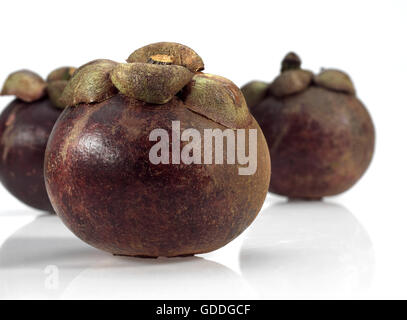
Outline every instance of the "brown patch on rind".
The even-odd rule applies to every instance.
[[[161,65],[142,63],[130,63],[126,64],[120,64],[115,67],[111,74],[111,80],[117,89],[123,94],[128,97],[143,101],[148,103],[163,104],[172,99],[193,77],[193,73],[183,67],[175,65]]]
[[[3,164],[5,163],[10,149],[14,146],[14,142],[12,138],[12,134],[14,129],[14,125],[16,120],[16,115],[20,110],[23,106],[21,105],[16,105],[16,106],[10,113],[5,123],[5,129],[2,134],[0,140],[0,145],[1,143],[3,149],[2,156],[2,160]]]
[[[276,97],[281,97],[286,96],[303,91],[309,86],[312,80],[313,76],[312,72],[310,71],[298,69],[299,70],[291,70],[285,71],[277,77],[271,84],[269,90],[272,95]]]
[[[127,60],[127,62],[131,63],[138,62],[143,63],[147,63],[151,57],[159,54],[164,55],[171,56],[173,60],[173,64],[185,67],[191,71],[194,72],[200,71],[204,69],[204,64],[201,58],[195,51],[188,47],[184,45],[176,43],[170,42],[160,42],[145,46],[135,51],[131,54]]]
[[[90,116],[97,110],[94,108],[85,108],[85,112],[83,114],[82,118],[76,121],[68,135],[63,142],[60,152],[62,158],[65,163],[65,159],[66,161],[68,150],[70,145],[76,142],[82,131],[86,125]]]
[[[247,127],[251,120],[250,113],[243,95],[239,88],[231,81],[220,76],[200,73],[194,75],[191,82],[185,88],[182,94],[183,99],[187,108],[227,127],[234,129]]]
[[[27,70],[20,70],[9,75],[5,82],[0,95],[14,95],[20,99],[26,102],[31,102],[41,99],[45,94],[46,84],[44,80],[37,74],[31,71]]]
[[[314,82],[319,86],[332,90],[346,93],[354,95],[356,92],[354,86],[350,77],[345,73],[339,70],[331,69],[322,70],[318,75],[314,76]]]
[[[100,102],[113,96],[117,91],[110,79],[110,73],[118,63],[110,60],[102,59],[100,60],[95,60],[84,65],[75,71],[62,94],[60,101],[64,106],[74,106],[83,103],[91,103]]]

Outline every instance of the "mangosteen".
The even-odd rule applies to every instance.
[[[74,69],[70,67],[62,67],[50,73],[46,81],[37,74],[28,70],[23,70],[12,73],[7,79],[0,95],[13,95],[17,97],[3,111],[0,116],[0,180],[6,189],[18,199],[24,203],[37,209],[52,212],[54,212],[46,192],[43,172],[45,151],[48,138],[57,119],[61,113],[64,105],[58,100]]]
[[[351,188],[362,176],[371,162],[374,149],[375,133],[372,120],[366,108],[356,96],[354,85],[348,75],[336,69],[324,69],[316,76],[310,71],[301,69],[301,59],[294,53],[288,53],[282,63],[281,74],[270,84],[259,81],[250,82],[242,88],[250,110],[262,129],[267,141],[272,162],[272,175],[269,190],[274,193],[291,198],[306,199],[311,200],[339,194]]]
[[[142,47],[131,54],[126,63],[118,63],[107,59],[90,61],[76,71],[63,92],[61,100],[67,107],[59,118],[49,139],[45,159],[45,177],[48,194],[56,212],[71,231],[90,245],[117,255],[145,257],[173,256],[185,256],[212,251],[225,245],[236,237],[252,223],[261,208],[267,192],[270,176],[270,160],[266,141],[255,119],[251,116],[242,93],[234,83],[222,77],[203,73],[204,63],[196,52],[182,44],[163,42]],[[252,162],[242,161],[248,152]]]

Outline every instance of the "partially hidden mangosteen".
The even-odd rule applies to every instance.
[[[46,192],[43,172],[45,151],[48,138],[57,119],[62,112],[63,106],[59,101],[59,97],[73,72],[75,68],[69,67],[61,67],[50,73],[46,81],[37,74],[28,70],[23,70],[12,73],[6,80],[0,95],[13,95],[17,97],[3,110],[0,116],[0,180],[7,190],[22,202],[37,209],[54,212]]]
[[[241,88],[250,110],[262,129],[267,141],[272,161],[272,175],[269,190],[274,193],[292,198],[307,199],[311,200],[339,194],[353,186],[362,176],[370,164],[374,150],[375,132],[371,117],[362,103],[356,96],[353,84],[349,76],[341,71],[333,69],[324,69],[316,76],[310,71],[301,69],[301,59],[294,53],[288,53],[282,63],[281,74],[270,84],[260,81],[252,81]]]
[[[220,248],[235,238],[249,226],[260,210],[267,192],[270,176],[270,159],[265,139],[255,119],[251,116],[241,91],[231,81],[219,76],[202,73],[204,67],[202,59],[191,48],[175,43],[162,42],[143,47],[131,54],[126,63],[117,63],[107,59],[91,61],[77,70],[63,92],[61,99],[67,106],[55,126],[48,143],[45,162],[45,174],[47,190],[54,208],[65,224],[80,238],[94,247],[119,255],[143,257],[184,256],[207,252]],[[239,170],[249,166],[241,166],[238,160],[234,163],[228,159],[242,152],[254,151],[255,170],[241,174]],[[202,139],[209,131],[221,135],[220,141],[227,142],[228,148],[217,149],[216,137],[208,150]],[[238,150],[228,149],[236,145]],[[254,140],[249,139],[254,132]]]

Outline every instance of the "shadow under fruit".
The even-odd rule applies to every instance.
[[[57,69],[51,73],[45,82],[39,75],[27,70],[17,71],[8,77],[0,95],[15,95],[16,99],[10,103],[0,115],[0,180],[8,191],[21,201],[28,205],[37,209],[53,212],[45,187],[43,169],[45,151],[48,138],[57,119],[62,111],[62,107],[58,100],[63,88],[72,72],[72,68],[65,67]]]
[[[269,190],[274,193],[292,198],[317,199],[342,193],[354,185],[368,168],[373,155],[375,136],[372,120],[367,110],[355,94],[355,90],[349,76],[340,71],[332,69],[323,70],[317,75],[300,68],[301,62],[296,54],[290,52],[282,62],[281,74],[270,84],[258,81],[249,82],[242,89],[252,114],[257,120],[266,138],[272,162],[272,175]]]
[[[169,256],[184,256],[207,252],[220,248],[238,236],[254,220],[262,205],[267,192],[270,175],[270,160],[265,139],[257,123],[249,112],[242,93],[231,81],[221,77],[202,73],[203,63],[200,57],[191,49],[180,44],[163,42],[150,45],[137,50],[130,56],[127,63],[120,64],[109,60],[95,60],[79,68],[66,87],[61,98],[67,106],[55,126],[48,143],[45,162],[46,185],[52,204],[64,223],[81,239],[97,248],[119,255],[148,257]],[[257,171],[252,175],[238,175],[238,164],[226,164],[226,150],[223,151],[223,164],[196,164],[174,163],[174,152],[169,148],[171,163],[152,164],[148,153],[157,142],[148,138],[153,129],[162,129],[170,133],[169,147],[177,143],[171,138],[172,121],[180,121],[180,132],[192,127],[203,136],[205,129],[244,129],[245,133],[250,129],[257,129]],[[181,150],[190,141],[181,141]]]

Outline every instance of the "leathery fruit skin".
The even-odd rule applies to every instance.
[[[55,213],[46,192],[44,177],[44,161],[46,145],[54,124],[64,108],[59,99],[61,93],[75,69],[71,67],[61,67],[52,71],[45,80],[37,74],[29,70],[21,70],[11,73],[6,80],[1,91],[0,95],[12,95],[17,97],[3,111],[0,115],[0,180],[6,189],[18,199],[24,203],[37,209]]]
[[[220,76],[203,73],[204,63],[197,53],[190,48],[178,43],[160,42],[143,47],[133,52],[125,64],[103,59],[95,60],[77,69],[61,94],[61,100],[67,107],[55,125],[47,146],[45,160],[45,178],[47,191],[54,208],[68,228],[90,245],[117,255],[144,257],[185,256],[208,252],[222,247],[239,235],[257,216],[267,193],[270,176],[270,160],[266,142],[259,126],[250,113],[242,92],[233,82]],[[208,131],[212,140],[212,144],[208,144]],[[248,152],[249,163],[244,164]]]
[[[375,137],[375,132],[372,120],[367,110],[359,99],[355,95],[354,89],[349,77],[344,73],[334,70],[322,71],[319,76],[314,76],[314,80],[293,94],[277,96],[273,94],[273,83],[269,88],[267,95],[261,102],[255,105],[249,106],[253,115],[258,121],[267,140],[272,161],[272,174],[269,190],[274,193],[291,198],[315,200],[339,194],[351,188],[361,177],[367,169],[373,156]],[[277,77],[274,83],[283,79]]]
[[[177,97],[165,104],[155,105],[129,99],[122,95],[118,95],[94,105],[83,104],[66,108],[56,124],[47,146],[45,171],[47,190],[57,212],[63,221],[79,238],[97,248],[119,255],[146,257],[171,256],[184,256],[207,252],[220,248],[235,238],[254,220],[262,205],[267,191],[270,174],[270,161],[265,139],[255,120],[250,116],[250,123],[247,128],[258,129],[258,161],[256,174],[249,176],[237,175],[237,165],[219,164],[152,164],[149,159],[149,151],[155,142],[149,141],[149,133],[157,127],[171,132],[171,121],[180,121],[182,130],[193,127],[203,135],[204,129],[227,129],[222,125],[186,108],[183,101]]]
[[[19,99],[16,99],[10,103],[0,115],[0,179],[5,188],[18,199],[28,205],[37,209],[53,212],[53,209],[47,195],[45,187],[43,171],[44,165],[44,158],[47,141],[55,122],[63,110],[54,107],[48,98],[44,98],[34,102],[25,102]]]

